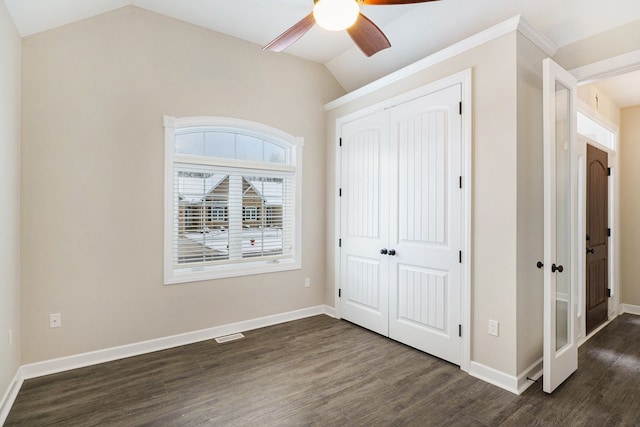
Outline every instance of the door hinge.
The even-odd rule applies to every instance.
[[[341,242],[342,244],[341,239],[341,237],[339,240],[339,247],[341,247]]]
[[[462,189],[462,176],[459,176],[459,188]]]
[[[462,337],[462,326],[463,325],[459,324],[459,337]]]
[[[342,139],[340,136],[339,141],[339,147],[342,147]]]
[[[462,251],[459,251],[459,263],[462,263]]]
[[[612,292],[611,288],[608,288],[607,291],[608,297],[611,297],[612,296]]]
[[[459,114],[462,115],[462,103],[460,100],[459,105]]]
[[[608,228],[607,231],[607,236],[610,237],[611,237],[611,228]]]
[[[343,189],[339,188],[339,197],[342,197],[342,190]]]
[[[611,167],[608,167],[607,170],[607,175],[610,176],[611,176]]]
[[[341,290],[339,287],[338,293],[338,297],[341,298]]]

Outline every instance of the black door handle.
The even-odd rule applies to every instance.
[[[557,270],[557,272],[562,273],[563,271],[563,266],[561,265],[556,266],[556,264],[552,264],[552,268],[551,269],[554,274]]]
[[[388,252],[389,251],[385,248],[384,248],[380,250],[380,254],[386,255]]]
[[[539,261],[536,264],[537,268],[543,268],[544,265],[543,262]]]
[[[388,253],[389,253],[390,256],[394,256],[396,255],[396,251],[394,249],[390,249]]]
[[[586,253],[589,254],[593,254],[595,253],[595,249],[593,248],[588,248],[587,250],[586,248]]]

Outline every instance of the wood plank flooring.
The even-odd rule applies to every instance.
[[[580,348],[578,371],[550,397],[541,391],[541,383],[536,383],[520,397],[467,375],[455,366],[348,323],[325,316],[318,316],[247,332],[245,339],[219,345],[213,340],[25,381],[6,422],[9,426],[348,426],[640,426],[640,316],[622,315]]]

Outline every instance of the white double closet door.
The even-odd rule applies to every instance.
[[[461,85],[457,84],[411,101],[343,124],[340,128],[342,143],[340,162],[341,173],[340,226],[341,243],[340,254],[340,310],[342,318],[456,364],[461,360],[460,316],[461,298],[461,213],[462,193],[460,189],[461,173],[461,118],[459,110],[461,98]]]

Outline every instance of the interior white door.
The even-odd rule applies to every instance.
[[[345,319],[388,337],[388,258],[380,253],[381,249],[385,248],[389,240],[389,219],[388,200],[389,146],[388,111],[384,111],[343,124],[341,131],[342,144],[341,157],[341,189],[342,193],[340,229],[341,233],[341,316]]]
[[[390,248],[396,254],[389,257],[389,282],[390,302],[389,337],[454,363],[460,364],[461,342],[459,331],[461,295],[461,265],[460,260],[461,238],[461,213],[462,193],[459,183],[461,172],[461,116],[459,110],[461,95],[461,85],[456,85],[393,108],[390,113],[390,234]]]
[[[544,338],[543,361],[543,390],[548,393],[552,392],[576,370],[578,365],[576,336],[577,316],[577,292],[576,277],[577,241],[576,237],[577,227],[576,215],[577,199],[577,181],[573,158],[573,151],[576,144],[576,92],[577,84],[575,78],[550,59],[545,59],[543,64],[544,154]]]
[[[461,213],[462,193],[458,186],[461,173],[461,117],[459,112],[461,85],[457,84],[378,113],[342,124],[340,233],[342,242],[340,256],[341,316],[345,319],[404,343],[457,364],[461,358],[461,339],[458,332],[461,301],[461,267],[459,256],[461,245]]]

